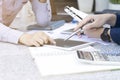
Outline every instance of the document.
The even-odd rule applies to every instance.
[[[29,49],[31,53],[32,57],[33,57],[38,69],[39,69],[41,76],[53,76],[58,75],[73,74],[85,73],[90,72],[102,71],[111,70],[116,70],[120,69],[120,66],[112,65],[103,65],[95,64],[85,63],[81,61],[80,60],[77,55],[76,50],[71,51],[67,51],[59,49],[49,47],[45,46],[46,47],[42,46],[44,47],[29,47]],[[89,51],[93,50],[94,51],[93,47],[89,46],[85,48],[82,48],[82,50],[86,50]]]

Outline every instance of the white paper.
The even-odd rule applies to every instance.
[[[76,27],[77,25],[78,24],[66,23],[64,25],[52,31],[54,33],[61,33],[62,31],[72,29]]]
[[[35,62],[41,74],[41,76],[46,76],[57,75],[70,74],[83,73],[87,72],[102,71],[107,70],[120,69],[120,66],[100,65],[90,64],[86,64],[79,61],[77,57],[76,51],[66,51],[58,49],[51,48],[47,47],[31,47],[29,48],[31,53],[31,54],[34,59],[35,57]],[[86,49],[88,50],[92,49],[89,47],[87,48]],[[85,48],[83,49],[85,50]]]

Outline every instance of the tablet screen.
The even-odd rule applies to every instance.
[[[80,45],[85,44],[88,42],[80,41],[68,40],[64,41],[64,39],[55,39],[56,43],[56,46],[68,48]]]

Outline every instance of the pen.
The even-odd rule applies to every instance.
[[[82,17],[78,16],[76,13],[71,10],[69,6],[66,6],[65,9],[66,12],[73,17],[77,19],[79,20],[77,21],[81,21],[82,19]],[[74,32],[69,36],[65,39],[63,40],[65,41],[69,39],[77,33],[79,32],[83,33],[82,28],[78,29],[78,30]]]
[[[82,19],[82,17],[78,15],[72,10],[71,10],[69,6],[67,6],[64,8],[65,12],[66,12],[75,19],[79,21],[83,20]]]
[[[66,12],[75,19],[79,21],[79,22],[83,20],[83,18],[84,18],[87,16],[87,14],[79,11],[79,10],[76,9],[72,7],[66,6],[64,10],[66,11],[64,12]],[[69,39],[77,33],[80,32],[81,34],[84,33],[83,29],[81,28],[79,29],[78,30],[74,32],[69,36],[65,39],[63,40],[65,41]],[[81,13],[82,16],[79,15],[78,14],[76,11],[75,13],[76,10],[80,12],[79,13],[80,15]],[[91,20],[87,23],[90,23],[94,21],[95,20]],[[83,17],[83,15],[85,16]],[[86,25],[86,24],[85,23],[85,25]],[[83,24],[83,26],[84,26],[84,25]]]
[[[74,32],[69,36],[65,39],[63,40],[65,41],[69,39],[77,33],[80,32],[82,34],[84,34],[84,32],[82,28],[81,26],[81,28]],[[83,25],[83,26],[89,23],[91,23],[95,20],[90,20],[89,22]]]
[[[78,32],[83,33],[83,31],[81,27],[79,30],[78,28],[78,30],[74,32],[69,36],[65,39],[63,40],[65,41],[69,39],[73,36],[78,33]]]

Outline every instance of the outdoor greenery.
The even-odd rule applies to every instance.
[[[120,4],[120,0],[110,0],[111,3],[116,4]]]

